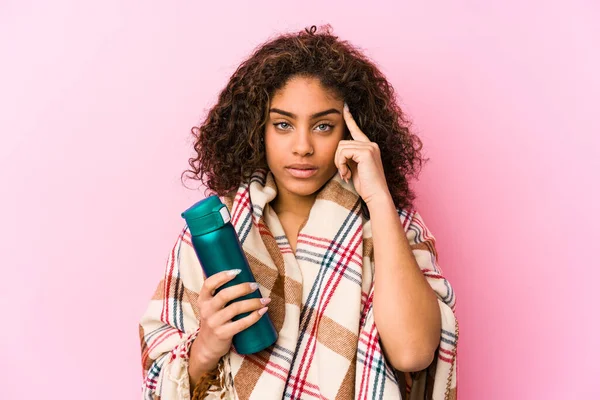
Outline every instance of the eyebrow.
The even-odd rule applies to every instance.
[[[313,114],[309,117],[312,119],[318,118],[329,114],[336,113],[341,115],[340,111],[334,108],[333,108]],[[271,108],[268,112],[274,112],[283,115],[287,116],[294,119],[297,117],[295,114],[279,109],[275,108]]]

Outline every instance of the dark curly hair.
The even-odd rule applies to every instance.
[[[410,123],[396,102],[394,89],[374,63],[347,41],[342,41],[332,34],[330,25],[322,26],[319,32],[315,25],[297,33],[282,34],[258,47],[250,57],[240,64],[219,96],[217,104],[210,109],[202,126],[192,128],[196,155],[189,159],[190,168],[181,175],[203,182],[212,193],[222,196],[231,193],[256,170],[267,168],[265,150],[261,140],[268,117],[269,99],[294,76],[310,76],[319,79],[322,85],[336,93],[345,100],[360,128],[371,140],[379,145],[387,183],[395,205],[399,208],[411,207],[416,196],[409,186],[408,176],[417,177],[425,160],[421,155],[422,141],[409,129]]]

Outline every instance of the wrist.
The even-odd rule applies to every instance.
[[[387,207],[391,206],[395,208],[394,202],[389,190],[380,192],[378,195],[371,196],[368,201],[364,201],[371,212],[381,207]]]
[[[214,354],[205,346],[203,346],[198,337],[192,344],[190,351],[189,364],[189,374],[195,377],[198,377],[215,369],[216,368],[221,357]]]

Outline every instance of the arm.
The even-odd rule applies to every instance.
[[[416,242],[416,231],[409,229],[408,233],[404,230],[401,220],[390,196],[380,196],[367,203],[370,214],[376,264],[376,283],[374,293],[374,317],[386,357],[395,368],[401,371],[410,372],[423,370],[433,361],[436,350],[440,342],[441,326],[441,316],[437,296],[420,269],[428,267],[427,263],[418,263],[413,251],[435,245],[433,237],[424,235],[425,242]]]
[[[449,283],[441,274],[436,261],[435,239],[429,232],[418,213],[414,212],[404,216],[404,225],[409,227],[404,230],[389,191],[378,145],[370,141],[367,135],[360,130],[346,103],[343,116],[354,141],[341,140],[336,151],[335,162],[343,180],[352,179],[355,189],[366,203],[371,215],[371,226],[376,266],[376,282],[374,288],[372,305],[375,323],[378,328],[380,341],[387,360],[397,369],[406,373],[421,371],[431,366],[436,366],[430,373],[434,380],[425,376],[421,389],[433,390],[434,397],[456,395],[456,354],[458,339],[458,324],[454,314],[456,301],[453,290]]]

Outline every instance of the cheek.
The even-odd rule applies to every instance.
[[[277,142],[272,140],[268,140],[265,137],[265,153],[266,159],[269,164],[274,164],[278,162],[282,157],[283,151],[282,153],[281,144]]]
[[[328,143],[324,148],[322,154],[325,159],[328,160],[329,163],[334,164],[335,159],[334,161],[335,156],[338,146],[339,141],[337,141],[333,143]]]
[[[277,153],[272,147],[266,146],[265,149],[265,153],[266,159],[269,164],[272,164]]]

